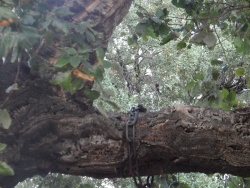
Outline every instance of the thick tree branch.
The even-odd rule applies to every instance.
[[[44,174],[51,172],[91,176],[100,178],[107,177],[129,177],[127,141],[124,134],[127,114],[113,114],[107,119],[100,114],[92,107],[91,102],[78,94],[68,97],[62,94],[60,89],[52,86],[46,81],[38,78],[34,81],[27,81],[21,89],[12,94],[6,106],[10,112],[13,120],[10,130],[0,130],[0,140],[6,143],[8,147],[6,151],[0,155],[0,160],[5,161],[15,169],[15,177],[0,177],[1,187],[11,187],[19,181],[36,174]],[[246,108],[235,111],[225,111],[187,106],[177,106],[173,107],[167,107],[158,112],[141,113],[136,130],[136,144],[138,155],[140,174],[145,175],[180,172],[201,172],[210,173],[214,172],[229,173],[242,176],[249,176],[250,168],[250,109]]]

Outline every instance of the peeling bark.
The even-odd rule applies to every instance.
[[[100,178],[127,177],[131,176],[128,167],[128,152],[124,129],[128,116],[124,113],[110,114],[109,118],[104,117],[92,106],[92,102],[82,96],[80,92],[70,96],[62,92],[60,88],[50,85],[48,81],[31,75],[26,65],[20,64],[20,71],[18,80],[19,90],[7,95],[4,90],[13,83],[17,69],[17,64],[0,63],[0,104],[4,104],[10,113],[13,121],[9,130],[0,129],[0,141],[5,143],[9,146],[0,156],[0,161],[5,161],[15,169],[15,175],[10,177],[0,177],[0,186],[4,188],[12,187],[20,181],[37,174],[42,175],[52,172],[90,176]],[[229,173],[241,176],[250,176],[250,107],[233,111],[226,111],[190,106],[180,106],[167,107],[158,112],[141,113],[136,129],[136,147],[138,155],[140,175],[149,175],[180,172]],[[113,30],[127,12],[132,1],[123,0],[89,1],[65,1],[68,6],[73,8],[77,4],[81,4],[75,12],[74,21],[92,18],[96,23],[96,29],[105,33],[105,39],[109,38]],[[95,17],[97,12],[100,17]]]

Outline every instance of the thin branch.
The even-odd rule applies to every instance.
[[[229,63],[229,62],[226,51],[222,43],[222,41],[221,41],[219,36],[215,27],[215,25],[212,27],[214,27],[215,33],[218,39],[220,45],[222,49],[225,56],[227,62]]]

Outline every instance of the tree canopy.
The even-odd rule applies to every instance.
[[[58,1],[46,0],[0,0],[0,11],[0,143],[0,174],[9,176],[0,176],[0,186],[12,187],[21,180],[34,175],[43,175],[49,172],[55,172],[76,175],[85,175],[99,178],[130,177],[136,174],[152,176],[167,173],[185,172],[228,173],[245,177],[250,176],[250,148],[249,89],[250,81],[249,70],[250,28],[250,2],[246,0],[159,0],[155,1],[109,0],[102,1],[94,0],[62,0]],[[127,126],[129,122],[127,112],[129,107],[138,104],[143,105],[136,125],[132,145],[128,146]],[[136,151],[133,156],[136,167],[131,167],[131,147]],[[133,120],[134,111],[130,111]]]

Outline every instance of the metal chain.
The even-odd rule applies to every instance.
[[[126,129],[126,138],[128,142],[130,142],[134,141],[135,135],[135,126],[137,122],[139,114],[139,109],[135,107],[131,107],[129,113],[128,122],[127,120]],[[129,135],[129,128],[132,127],[132,135],[133,136]]]
[[[138,120],[140,110],[141,111],[146,109],[140,109],[143,108],[141,105],[136,106],[138,107],[131,107],[129,112],[127,124],[126,122],[126,138],[128,142],[128,146],[129,164],[129,170],[131,175],[132,173],[133,178],[136,188],[152,188],[153,184],[154,178],[153,176],[149,176],[148,175],[146,184],[143,184],[140,176],[139,173],[138,159],[137,156],[135,140],[136,131],[135,127]]]

